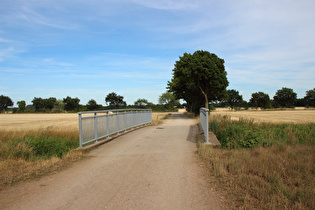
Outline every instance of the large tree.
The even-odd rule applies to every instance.
[[[233,109],[235,107],[239,107],[243,105],[243,99],[242,95],[239,94],[239,91],[237,91],[233,89],[229,90],[227,90],[227,96],[228,94],[227,102],[229,106]]]
[[[315,107],[315,88],[307,91],[306,92],[306,96],[304,98],[306,105],[310,106]]]
[[[259,108],[265,109],[270,108],[271,104],[270,106],[270,98],[268,94],[261,92],[255,92],[257,93],[253,93],[249,103],[251,107],[257,107],[255,108],[261,107]]]
[[[276,105],[280,105],[282,107],[294,107],[297,99],[297,94],[290,88],[285,88],[285,87],[277,91],[273,99]]]
[[[95,100],[93,99],[91,99],[91,101],[90,99],[86,105],[87,109],[91,111],[94,110],[96,110],[99,106]]]
[[[209,101],[223,100],[226,96],[226,88],[228,85],[227,74],[225,70],[224,64],[224,60],[220,58],[216,55],[207,51],[198,50],[192,54],[188,53],[184,53],[182,57],[175,63],[173,71],[173,76],[170,82],[168,82],[168,89],[175,95],[177,99],[182,99],[186,101],[188,106],[195,110],[201,108],[193,105],[196,104],[200,105],[203,101],[205,108],[209,107]]]
[[[43,99],[44,104],[44,108],[50,110],[48,111],[52,111],[52,110],[56,104],[57,100],[57,99],[53,97],[49,97],[51,98]]]
[[[35,97],[34,97],[33,101],[32,99],[33,107],[34,107],[36,112],[40,111],[41,109],[45,107],[44,102],[44,101],[40,96],[39,98]]]
[[[134,102],[134,106],[140,108],[144,108],[149,107],[153,105],[150,101],[149,103],[147,99],[138,99],[138,100]]]
[[[118,95],[114,92],[110,93],[106,96],[105,101],[108,106],[108,103],[110,108],[115,108],[126,107],[127,105],[125,101],[123,99],[125,98],[122,96]]]
[[[19,101],[17,102],[18,106],[20,112],[24,112],[26,107],[26,103],[23,99],[22,101]]]
[[[72,98],[68,96],[65,98],[63,98],[64,108],[67,112],[68,111],[78,110],[80,106],[79,101],[80,103],[80,99],[76,97],[77,98]]]
[[[4,111],[8,108],[6,107],[13,106],[14,103],[13,102],[10,97],[2,95],[0,97],[0,111],[1,113],[4,109]]]
[[[175,106],[179,104],[179,102],[171,92],[166,92],[162,94],[159,98],[159,104],[161,104],[165,106],[168,110],[170,110],[174,109]]]

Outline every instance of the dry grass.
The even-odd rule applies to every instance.
[[[228,192],[234,197],[234,201],[229,208],[240,209],[315,209],[315,149],[314,134],[313,130],[306,130],[313,127],[314,110],[254,111],[244,111],[234,112],[226,110],[222,111],[211,112],[210,119],[215,119],[220,121],[219,126],[225,128],[232,125],[236,128],[243,126],[257,133],[258,140],[265,139],[274,143],[265,145],[255,146],[249,149],[240,148],[236,149],[229,149],[215,148],[204,145],[200,146],[197,151],[201,158],[209,168],[210,173],[215,177],[216,183],[219,189],[223,189]],[[239,124],[234,121],[230,121],[228,117],[221,117],[225,115],[233,116],[231,120],[239,120]],[[253,121],[247,119],[257,119],[261,122]],[[248,123],[248,126],[243,125],[242,123]],[[309,131],[304,135],[305,130]],[[245,120],[245,116],[250,116]],[[304,116],[305,114],[313,117]],[[245,135],[241,134],[240,138]]]
[[[250,150],[246,149],[232,150],[226,150],[202,145],[199,149],[198,152],[211,171],[211,174],[217,178],[218,185],[235,196],[235,201],[231,204],[231,208],[254,209],[315,209],[315,181],[314,176],[315,170],[314,166],[315,158],[315,147],[303,146],[283,146],[279,145],[269,148],[257,147]]]
[[[73,150],[66,154],[62,158],[52,157],[48,159],[42,158],[34,158],[26,159],[23,157],[16,157],[15,152],[25,146],[22,142],[16,146],[20,148],[13,148],[9,146],[8,142],[29,137],[58,137],[72,139],[79,141],[78,136],[79,132],[78,127],[78,114],[0,114],[0,142],[2,154],[0,156],[0,188],[21,181],[41,176],[54,171],[57,171],[75,161],[84,158],[86,155],[81,151]]]
[[[164,119],[168,119],[166,118],[171,114],[168,112],[153,112],[152,115],[152,124],[155,125],[160,125],[163,121]]]
[[[73,162],[77,161],[86,157],[85,151],[79,150],[72,150],[61,158],[55,157],[48,159],[27,160],[19,158],[14,159],[0,160],[0,191],[4,187],[8,185],[12,185],[18,182],[39,177],[55,171],[58,171],[67,166]]]
[[[226,115],[231,116],[232,121],[233,120],[239,120],[240,118],[244,118],[248,119],[253,120],[256,122],[262,122],[283,123],[311,123],[311,122],[315,123],[315,110],[313,109],[294,109],[288,110],[269,110],[265,111],[259,110],[254,110],[234,111],[227,108],[217,108],[216,110],[212,111],[211,111],[210,115]]]

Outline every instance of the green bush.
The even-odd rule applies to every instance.
[[[12,141],[3,141],[1,142],[0,157],[1,159],[14,158],[21,158],[26,160],[30,159],[35,156],[34,152],[31,147],[24,142],[20,139]]]
[[[41,137],[28,137],[26,140],[26,144],[30,146],[34,152],[36,156],[44,157],[45,158],[49,158],[52,156],[62,157],[62,155],[70,150],[70,146],[67,146],[67,142],[69,142],[69,139],[54,137],[43,138]]]
[[[218,139],[219,139],[222,146],[222,147],[231,149],[243,147],[241,148],[250,148],[259,144],[259,135],[257,132],[250,130],[245,126],[241,124],[231,124],[231,125],[225,128],[220,130],[217,134]]]
[[[223,148],[250,148],[257,145],[270,146],[276,144],[283,144],[283,143],[291,145],[301,144],[304,145],[314,145],[315,141],[315,123],[304,124],[282,123],[284,124],[261,123],[255,123],[251,120],[241,119],[238,121],[232,121],[228,116],[223,116],[223,119],[214,119],[209,122],[209,129],[215,133]]]
[[[215,133],[217,133],[220,127],[220,123],[216,120],[212,120],[214,121],[210,121],[209,124],[209,130]]]

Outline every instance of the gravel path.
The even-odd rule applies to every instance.
[[[151,126],[136,130],[120,137],[90,152],[93,157],[75,164],[71,167],[60,172],[37,180],[21,183],[0,192],[0,209],[221,209],[221,203],[220,199],[211,188],[207,180],[204,169],[200,164],[194,152],[196,145],[194,141],[196,133],[195,121],[179,113],[175,113],[160,126]]]

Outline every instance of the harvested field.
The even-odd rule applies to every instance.
[[[60,113],[62,114],[1,114],[0,117],[0,127],[1,129],[10,130],[34,130],[52,128],[65,128],[65,129],[69,128],[78,127],[78,114],[74,113],[68,114]]]
[[[78,129],[78,113],[59,113],[57,114],[0,114],[0,130],[13,131],[32,131],[42,129],[54,129],[52,130],[59,129],[65,130],[72,129]],[[152,120],[154,124],[158,124],[170,113],[164,112],[160,113],[158,112],[152,112]]]
[[[210,115],[222,115],[222,116],[226,115],[231,116],[232,121],[233,120],[237,120],[241,118],[245,118],[248,119],[253,120],[256,122],[261,122],[284,123],[315,123],[315,110],[313,109],[305,109],[283,110],[246,110],[238,111],[230,110],[226,108],[218,108],[214,111],[211,111]]]

